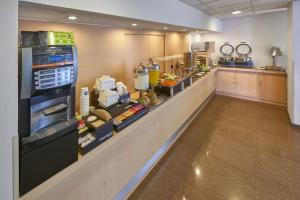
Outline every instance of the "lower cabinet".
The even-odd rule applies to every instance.
[[[227,71],[218,71],[217,91],[228,93],[235,93],[236,87],[235,83],[236,81],[236,77],[235,72]]]
[[[240,95],[248,97],[257,97],[258,93],[258,89],[257,84],[258,79],[257,74],[253,73],[240,72],[236,72],[236,95]]]
[[[286,103],[287,101],[287,81],[286,76],[269,74],[259,74],[258,77],[259,83],[258,81],[259,89],[259,97],[261,100],[272,101],[282,103]]]
[[[256,72],[251,72],[228,70],[219,70],[218,73],[217,88],[217,92],[243,98],[249,98],[254,100],[270,102],[282,104],[287,104],[287,79],[285,74],[281,74]]]

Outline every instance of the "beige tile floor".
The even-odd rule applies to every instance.
[[[285,200],[300,199],[300,130],[291,127],[286,109],[261,103],[250,102],[222,96],[215,96],[194,120],[178,140],[130,197],[131,200],[139,199],[144,200],[166,200],[170,199],[179,200],[249,200]]]

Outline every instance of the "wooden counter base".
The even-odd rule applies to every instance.
[[[218,81],[216,93],[219,94],[238,98],[261,102],[271,104],[283,106],[287,106],[287,76],[285,72],[277,71],[270,71],[254,69],[228,68],[222,67],[218,67]]]
[[[84,156],[78,161],[46,181],[22,197],[21,200],[51,200],[55,199],[72,200],[94,200],[121,198],[129,194],[130,188],[125,195],[119,192],[124,191],[130,182],[151,159],[178,130],[181,130],[184,125],[187,121],[216,89],[216,73],[217,69],[213,69],[209,73],[181,92],[176,95],[165,103],[113,137]]]

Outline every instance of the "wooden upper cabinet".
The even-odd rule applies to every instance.
[[[258,81],[258,77],[256,73],[238,72],[236,72],[236,95],[239,95],[247,97],[257,97],[258,93],[258,87],[257,85]]]
[[[217,91],[222,92],[233,94],[235,94],[235,90],[236,84],[235,85],[236,79],[236,74],[235,72],[227,71],[218,71],[218,78]]]
[[[259,97],[260,99],[270,101],[282,103],[287,103],[287,79],[285,75],[264,74],[263,74],[259,74],[258,76],[259,82],[258,80],[259,90]]]

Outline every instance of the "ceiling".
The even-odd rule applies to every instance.
[[[199,31],[199,29],[194,29],[186,27],[172,25],[141,20],[127,18],[96,13],[64,8],[43,5],[25,2],[20,1],[19,4],[19,14],[18,12],[19,19],[35,20],[68,23],[84,24],[97,26],[111,28],[118,28],[133,29],[142,30],[161,31],[184,32]],[[74,21],[70,21],[67,17],[73,15],[78,18]],[[137,24],[137,26],[132,26],[132,24]]]
[[[211,15],[221,19],[225,19],[252,15],[271,12],[281,11],[286,9],[292,0],[179,0],[209,15]],[[243,12],[237,15],[232,15],[232,11],[236,11],[237,9]]]

